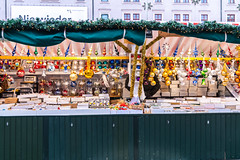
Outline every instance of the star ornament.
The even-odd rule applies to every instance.
[[[234,48],[239,52],[240,52],[240,45],[238,45]]]

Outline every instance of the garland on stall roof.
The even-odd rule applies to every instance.
[[[121,47],[126,53],[131,53],[131,50],[127,47],[121,42],[117,40],[115,41],[114,41],[117,45]]]
[[[140,77],[138,91],[138,96],[141,97],[143,86],[143,81],[145,66],[145,61],[146,47],[146,40],[142,48],[142,59],[141,60],[142,64],[140,72]]]
[[[120,29],[143,30],[147,30],[145,29],[154,30],[159,30],[167,32],[168,30],[177,31],[181,33],[185,33],[189,34],[193,33],[210,32],[214,32],[232,34],[236,34],[238,38],[240,34],[240,26],[238,26],[227,24],[221,24],[214,21],[206,21],[202,23],[195,25],[191,23],[187,25],[175,21],[171,21],[162,23],[155,21],[147,21],[143,20],[139,21],[125,21],[118,19],[106,19],[108,20],[101,19],[94,21],[87,20],[85,21],[74,21],[68,20],[70,21],[49,20],[43,21],[39,18],[35,20],[12,19],[5,21],[0,19],[0,28],[7,30],[9,29],[21,31],[24,30],[40,30],[49,32],[54,31],[62,31],[66,28],[67,31],[81,31],[83,30],[88,31],[93,31],[109,29]]]
[[[133,62],[133,66],[132,70],[131,79],[130,94],[131,99],[134,95],[133,96],[134,88],[135,80],[135,76],[137,61],[137,55],[139,48],[138,44],[137,46],[136,44],[135,50]]]
[[[148,49],[154,44],[162,38],[162,36],[157,36],[157,37],[146,45],[146,51]],[[143,48],[139,51],[142,52]]]

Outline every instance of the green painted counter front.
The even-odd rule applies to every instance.
[[[223,113],[209,114],[170,114],[148,115],[106,115],[72,116],[17,117],[0,117],[0,160],[95,160],[192,160],[203,159],[201,160],[215,159],[219,160],[226,159],[240,159],[240,114],[236,113]]]

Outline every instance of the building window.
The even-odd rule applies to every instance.
[[[202,14],[201,17],[201,21],[208,21],[208,15],[206,14]]]
[[[108,2],[108,0],[101,0],[101,2]]]
[[[162,21],[162,14],[155,14],[155,20],[158,21]]]
[[[41,2],[59,2],[59,0],[41,0]]]
[[[228,0],[228,3],[231,4],[235,4],[235,0]]]
[[[189,21],[189,14],[183,14],[183,21]]]
[[[180,3],[180,0],[174,0],[174,3]]]
[[[104,19],[109,19],[109,15],[107,14],[101,14],[101,18]]]
[[[155,0],[156,3],[160,3],[162,1],[160,0]]]
[[[139,0],[133,0],[133,2],[139,2]]]
[[[235,22],[235,14],[227,14],[227,22]]]
[[[189,3],[189,0],[183,0],[183,3]]]
[[[201,3],[207,3],[207,0],[201,0]]]
[[[129,13],[125,13],[124,16],[124,20],[130,20],[131,18],[131,17]]]
[[[176,21],[180,21],[180,14],[174,14],[174,20]]]
[[[140,20],[140,15],[136,13],[134,13],[133,16],[133,20]]]
[[[130,2],[130,0],[124,0],[124,2]]]

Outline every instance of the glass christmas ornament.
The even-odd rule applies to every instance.
[[[237,78],[235,78],[235,82],[238,83],[240,82],[240,80],[237,76]]]
[[[206,83],[205,79],[202,79],[201,85],[206,85]]]
[[[75,71],[71,71],[70,77],[69,75],[71,81],[76,81],[78,77],[78,76]]]
[[[152,82],[150,81],[153,81],[153,77],[149,77],[148,80],[148,81]]]
[[[17,76],[20,77],[20,78],[25,76],[25,72],[21,67],[17,72]]]
[[[75,81],[71,81],[70,86],[72,87],[76,87],[77,85],[77,83]]]
[[[223,81],[222,84],[223,86],[227,86],[227,82]]]
[[[153,77],[152,78],[155,76],[154,72],[150,72],[149,77]]]
[[[165,82],[165,83],[168,87],[171,83],[169,80]]]
[[[151,84],[151,86],[155,86],[156,85],[156,81],[152,81]]]
[[[167,77],[168,75],[168,74],[165,70],[162,75],[163,77]]]

